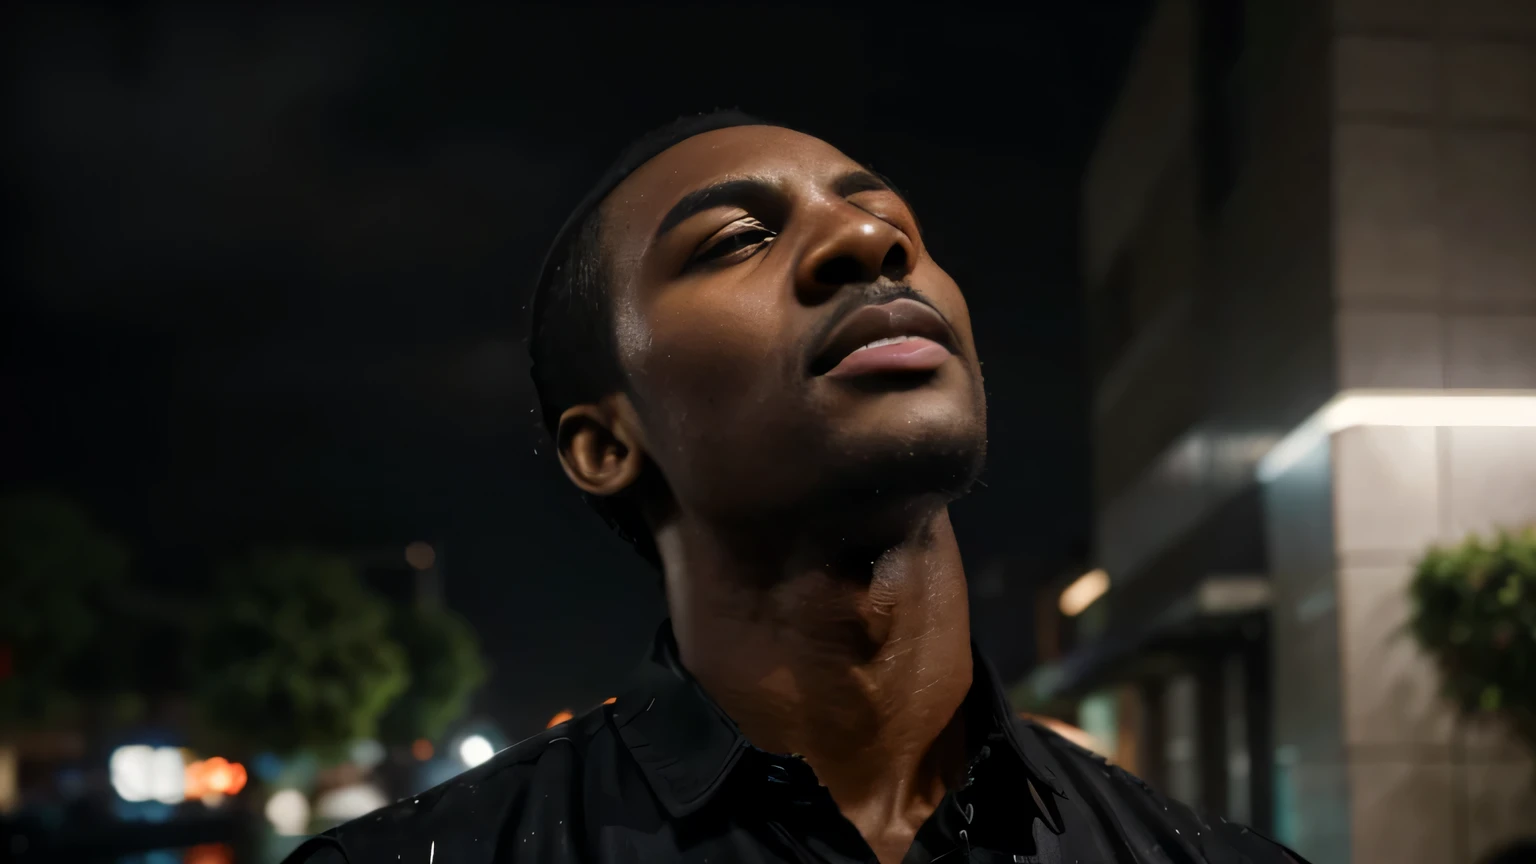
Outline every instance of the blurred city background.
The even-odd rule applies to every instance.
[[[916,204],[936,257],[967,291],[990,390],[990,462],[982,485],[954,510],[970,580],[976,636],[1009,682],[1015,709],[1071,723],[1072,733],[1173,795],[1276,836],[1318,862],[1475,862],[1536,831],[1536,40],[1536,0],[1109,0],[1032,5],[1003,17],[954,7],[534,4],[410,10],[394,4],[6,4],[5,292],[0,385],[0,861],[135,864],[272,864],[309,834],[422,790],[615,693],[665,615],[653,575],[587,512],[542,444],[523,350],[527,293],[546,244],[595,173],[632,135],[684,113],[734,105],[814,132],[898,180]]]

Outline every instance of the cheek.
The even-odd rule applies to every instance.
[[[657,303],[630,327],[621,329],[621,350],[635,386],[655,415],[651,420],[664,422],[683,439],[709,433],[716,423],[764,419],[756,415],[787,398],[789,357],[795,349],[792,337],[774,304],[754,301],[747,293],[721,294]]]
[[[926,258],[913,277],[913,283],[925,291],[949,320],[967,351],[974,356],[975,348],[968,306],[963,294],[953,279],[941,267]]]

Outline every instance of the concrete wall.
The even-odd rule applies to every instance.
[[[1465,729],[1437,693],[1437,673],[1401,630],[1408,613],[1407,585],[1414,563],[1429,544],[1536,520],[1536,429],[1406,428],[1364,426],[1341,431],[1325,444],[1327,470],[1308,459],[1271,485],[1273,501],[1326,488],[1330,502],[1270,509],[1272,527],[1311,525],[1291,532],[1291,547],[1272,546],[1276,584],[1277,754],[1289,783],[1294,817],[1287,839],[1318,861],[1468,862],[1536,824],[1530,757],[1493,729]],[[1334,348],[1339,388],[1536,388],[1536,2],[1337,0],[1333,9],[1332,143]],[[1331,818],[1343,793],[1347,820]],[[1332,514],[1327,531],[1316,524],[1316,513]]]
[[[1199,143],[1187,90],[1174,110],[1159,113],[1149,99],[1175,100],[1163,65],[1170,64],[1189,88],[1195,87],[1191,57],[1174,64],[1177,51],[1193,52],[1195,21],[1188,2],[1160,3],[1085,181],[1084,268],[1090,299],[1117,255],[1131,256],[1137,336],[1118,363],[1097,383],[1093,411],[1099,562],[1119,581],[1132,579],[1161,552],[1252,482],[1253,465],[1268,447],[1336,391],[1329,221],[1331,209],[1327,6],[1317,1],[1259,5],[1250,23],[1246,59],[1234,78],[1239,97],[1237,176],[1229,195],[1213,213],[1199,204]],[[1165,147],[1172,119],[1186,124],[1176,146]],[[1148,135],[1159,144],[1128,156]],[[1135,177],[1116,191],[1109,181]],[[1111,170],[1123,158],[1130,167]]]
[[[1415,562],[1430,543],[1459,541],[1469,532],[1536,522],[1536,428],[1421,428],[1357,427],[1334,435],[1335,547],[1343,744],[1349,776],[1355,861],[1472,862],[1501,840],[1536,832],[1536,768],[1529,755],[1495,729],[1465,728],[1438,694],[1438,674],[1402,629],[1409,613],[1407,587]]]
[[[1339,0],[1335,14],[1334,152],[1337,331],[1340,382],[1343,387],[1536,388],[1536,177],[1536,4],[1526,0],[1443,0],[1439,3]]]
[[[1136,336],[1099,382],[1094,403],[1098,554],[1118,588],[1248,483],[1257,458],[1335,394],[1349,388],[1536,389],[1536,0],[1363,0],[1247,5],[1250,24],[1239,80],[1244,137],[1231,194],[1214,214],[1198,207],[1198,107],[1180,87],[1194,80],[1194,7],[1186,0],[1166,0],[1157,12],[1085,181],[1084,268],[1091,300],[1121,255],[1134,264]],[[1438,696],[1436,672],[1401,633],[1412,566],[1427,545],[1536,520],[1536,429],[1360,426],[1327,437],[1263,488],[1274,603],[1272,624],[1277,834],[1315,862],[1468,862],[1522,831],[1536,834],[1531,758],[1493,728],[1467,728]]]
[[[1082,195],[1084,284],[1092,290],[1099,287],[1116,253],[1141,226],[1146,204],[1166,168],[1180,150],[1187,147],[1193,109],[1194,31],[1194,0],[1167,0],[1159,3],[1142,36],[1126,76],[1126,83],[1108,117],[1099,142],[1086,167]]]

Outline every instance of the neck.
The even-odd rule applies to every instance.
[[[970,688],[972,667],[966,588],[960,555],[945,507],[937,507],[873,548],[852,551],[805,537],[774,536],[772,543],[732,536],[681,516],[656,535],[666,566],[668,602],[683,664],[755,745],[769,752],[802,754],[848,817],[862,828],[921,824],[964,768],[964,740],[957,713]]]

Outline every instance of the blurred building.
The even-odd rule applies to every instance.
[[[1536,830],[1530,756],[1490,730],[1467,728],[1437,696],[1436,673],[1402,632],[1412,565],[1429,544],[1536,521],[1536,26],[1536,1],[1507,0],[1300,0],[1285,2],[1158,2],[1083,181],[1083,267],[1092,351],[1097,574],[1065,576],[1042,603],[1042,653],[1054,658],[1025,683],[1028,698],[1076,706],[1079,725],[1112,743],[1121,760],[1176,796],[1270,830],[1316,862],[1471,862],[1502,839]]]

